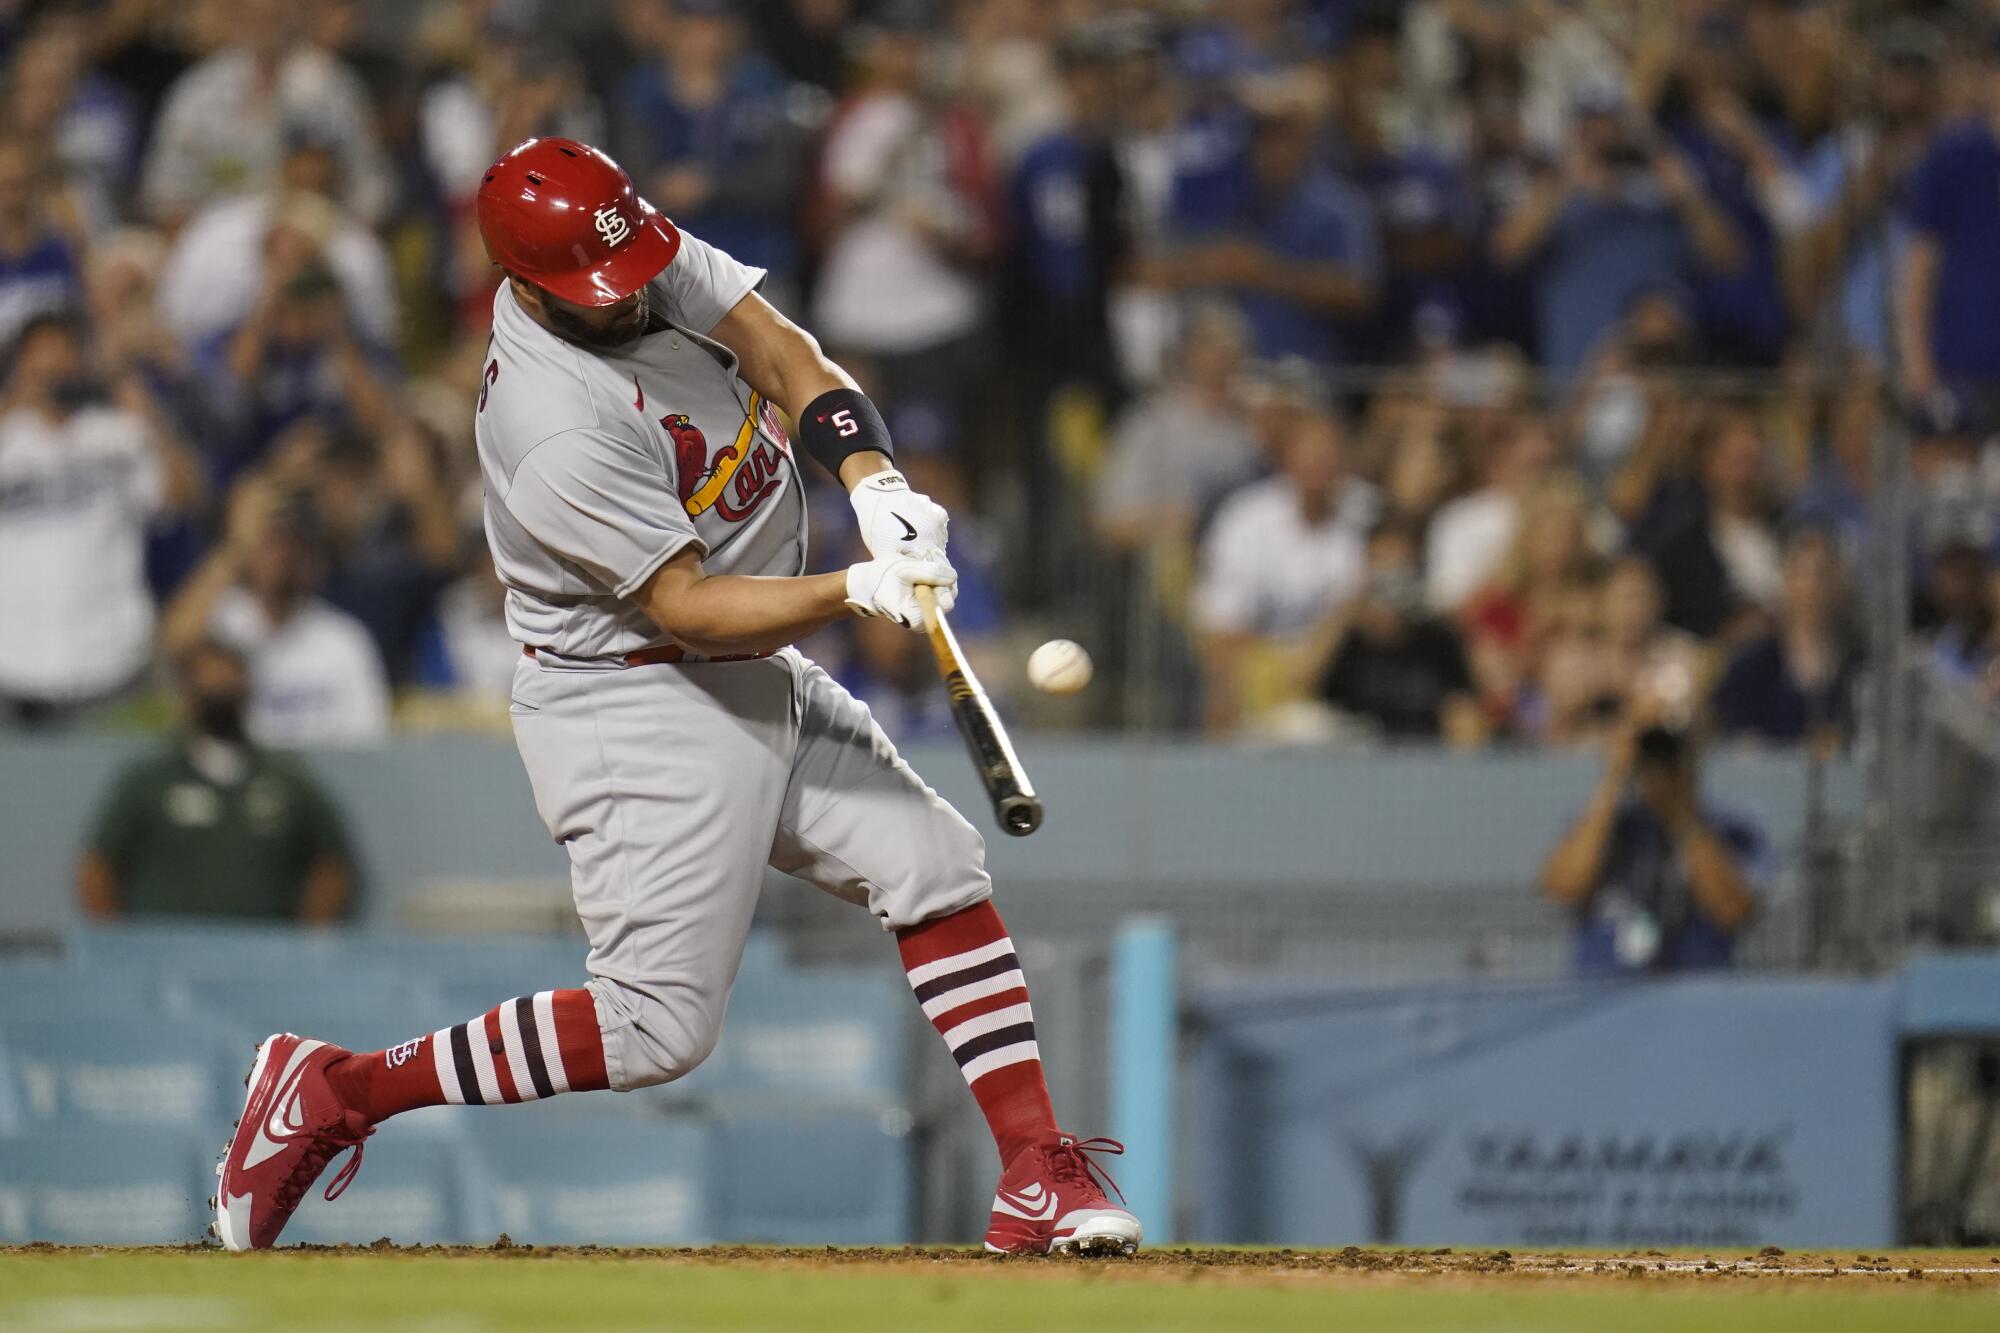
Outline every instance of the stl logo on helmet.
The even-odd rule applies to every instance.
[[[594,217],[595,228],[608,246],[615,247],[627,240],[632,234],[632,229],[627,219],[612,205],[606,205],[595,212]]]

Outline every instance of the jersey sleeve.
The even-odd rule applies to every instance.
[[[682,230],[676,255],[656,281],[669,320],[704,337],[743,297],[762,286],[767,271],[743,264],[724,251]]]
[[[706,549],[681,503],[667,468],[637,445],[601,430],[566,430],[540,443],[521,461],[504,502],[509,512],[545,549],[582,570],[615,596],[627,597],[671,557],[690,545],[705,555]]]

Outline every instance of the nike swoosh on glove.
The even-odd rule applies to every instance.
[[[932,586],[940,613],[948,613],[954,605],[957,573],[942,555],[923,557],[894,557],[855,564],[847,572],[847,603],[863,616],[881,616],[912,630],[928,628],[926,616],[913,591],[918,586]]]
[[[877,560],[898,556],[944,555],[948,538],[948,515],[944,508],[922,493],[911,490],[901,472],[887,471],[865,477],[849,494],[864,544],[871,557]]]

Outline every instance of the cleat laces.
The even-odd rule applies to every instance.
[[[276,1195],[275,1202],[287,1212],[297,1207],[310,1187],[334,1156],[351,1147],[353,1154],[328,1184],[323,1196],[329,1202],[338,1198],[358,1172],[363,1157],[363,1141],[374,1132],[372,1126],[358,1133],[339,1127],[330,1127],[317,1133],[311,1145],[301,1157]]]
[[[1096,1191],[1101,1195],[1107,1190],[1124,1203],[1124,1196],[1106,1170],[1092,1158],[1091,1154],[1122,1155],[1125,1150],[1121,1142],[1104,1137],[1077,1140],[1064,1135],[1046,1153],[1051,1175],[1060,1183],[1080,1185]]]

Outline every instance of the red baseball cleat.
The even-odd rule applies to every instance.
[[[1103,1187],[1118,1192],[1115,1184],[1086,1153],[1123,1154],[1123,1144],[1104,1138],[1081,1140],[1062,1134],[1056,1140],[1024,1149],[1006,1166],[995,1197],[985,1247],[997,1253],[1044,1254],[1054,1251],[1133,1254],[1141,1240],[1140,1223],[1130,1212],[1110,1204]]]
[[[329,1064],[350,1053],[340,1047],[282,1032],[264,1040],[248,1078],[245,1108],[216,1172],[221,1181],[213,1204],[217,1216],[212,1232],[232,1251],[272,1247],[301,1201],[335,1155],[352,1146],[355,1154],[329,1184],[325,1198],[336,1199],[360,1167],[362,1141],[375,1131],[363,1116],[341,1104],[324,1073]]]

